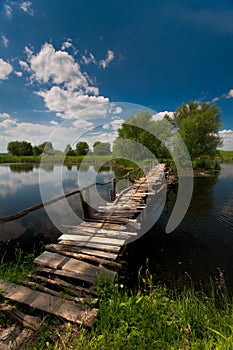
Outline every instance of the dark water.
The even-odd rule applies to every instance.
[[[211,283],[220,284],[222,274],[229,290],[233,293],[233,164],[223,164],[220,175],[207,177],[203,176],[194,178],[194,189],[191,204],[187,213],[181,224],[171,234],[166,234],[164,230],[172,209],[176,195],[176,190],[170,191],[166,207],[162,215],[159,220],[151,230],[138,242],[132,243],[128,250],[129,260],[128,271],[128,275],[131,279],[135,279],[136,273],[141,265],[145,271],[146,266],[153,275],[156,282],[164,283],[171,287],[175,286],[182,289],[184,285],[189,285],[194,284],[197,288],[201,285],[205,288],[209,288]]]
[[[127,283],[134,284],[137,279],[137,273],[140,266],[144,270],[148,267],[149,271],[153,274],[155,281],[165,283],[169,286],[183,287],[192,283],[197,286],[201,285],[208,288],[211,280],[218,283],[220,274],[223,274],[228,289],[233,293],[233,164],[223,164],[220,174],[213,176],[195,177],[193,195],[190,207],[183,221],[175,231],[169,234],[165,234],[165,228],[176,199],[176,189],[169,191],[166,206],[160,218],[152,229],[140,239],[130,244],[126,252],[128,256],[126,272]],[[0,165],[0,216],[9,215],[41,202],[41,196],[39,186],[39,168],[32,165],[25,165],[14,164],[10,165]],[[11,247],[11,243],[19,242],[25,249],[32,250],[34,245],[42,241],[47,242],[55,241],[60,234],[60,230],[54,225],[43,208],[20,219],[4,224],[0,224],[0,243],[6,248]],[[103,182],[114,176],[114,170],[109,168],[101,168],[99,174],[94,166],[88,166],[81,170],[76,166],[63,167],[50,165],[45,165],[41,170],[40,179],[48,190],[48,199],[58,195],[58,183],[56,179],[62,171],[62,182],[65,192],[73,191],[79,187],[81,182],[83,186],[91,175],[95,177],[97,182]],[[72,224],[62,205],[62,200],[58,207],[51,206],[51,210],[58,211],[58,216],[61,224]],[[69,197],[69,203],[75,213],[81,217],[82,211],[79,195]],[[109,200],[109,192],[110,186],[105,186],[98,189],[103,200]],[[92,194],[91,198],[92,202],[98,204],[97,199]],[[7,251],[12,252],[11,248]]]

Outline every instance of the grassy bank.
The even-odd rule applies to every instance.
[[[81,349],[88,350],[129,349],[127,350],[166,349],[176,350],[183,349],[222,349],[233,349],[233,316],[232,301],[227,295],[224,282],[221,278],[209,294],[195,291],[191,288],[182,292],[170,291],[164,287],[153,285],[151,276],[147,273],[144,277],[139,276],[139,285],[138,290],[131,292],[124,286],[119,284],[108,286],[97,286],[99,301],[99,314],[91,330],[69,323],[65,323],[60,319],[51,318],[48,326],[37,334],[33,344],[24,348],[30,350],[65,350],[76,350]],[[16,250],[14,263],[2,263],[0,267],[0,278],[10,281],[19,283],[28,272],[33,272],[34,268],[32,263],[34,256],[30,254],[25,256],[21,250]],[[7,323],[7,320],[0,315],[0,320]]]
[[[178,295],[169,293],[164,287],[151,287],[147,293],[140,290],[134,293],[123,291],[117,286],[113,286],[107,290],[104,290],[105,296],[103,296],[103,289],[100,290],[99,315],[94,325],[90,331],[83,328],[79,328],[69,323],[62,327],[57,326],[55,330],[47,331],[46,334],[30,348],[34,350],[45,349],[82,349],[87,350],[130,349],[162,349],[166,350],[191,349],[233,349],[233,321],[232,304],[225,295],[215,291],[210,296],[192,291],[185,291]],[[45,339],[42,344],[41,339]]]
[[[0,157],[0,163],[40,163],[41,161],[44,163],[55,163],[62,164],[60,163],[71,164],[78,164],[80,163],[84,160],[85,163],[92,163],[90,164],[96,163],[107,162],[109,158],[109,156],[96,156],[92,155],[84,156],[68,156],[64,158],[64,157],[59,155],[51,156],[43,156],[43,159],[39,156],[13,156],[6,154],[1,154]]]
[[[220,160],[221,161],[233,161],[233,151],[228,151],[220,150],[216,156],[216,158]]]

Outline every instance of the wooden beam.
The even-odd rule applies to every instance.
[[[71,301],[66,300],[60,297],[56,297],[43,292],[36,291],[13,283],[0,280],[0,292],[5,298],[21,303],[25,304],[33,308],[41,310],[55,315],[63,318],[69,321],[80,324],[84,323],[88,326],[90,326],[97,315],[97,310],[83,305],[79,305]]]
[[[80,247],[91,248],[95,249],[99,251],[101,250],[102,251],[118,253],[120,251],[121,247],[110,245],[105,245],[88,242],[73,241],[67,240],[62,240],[58,243],[60,244],[69,245]]]
[[[102,236],[103,237],[95,236],[92,234],[87,234],[86,236],[82,235],[74,234],[63,234],[57,239],[62,240],[77,241],[84,242],[97,243],[97,244],[118,246],[120,247],[124,245],[125,243],[125,239],[110,238]]]
[[[98,279],[104,280],[106,282],[111,282],[115,279],[116,272],[107,269],[101,266],[97,267],[91,264],[75,259],[71,258],[67,258],[62,255],[55,253],[44,251],[41,255],[34,260],[34,262],[40,265],[45,266],[52,268],[59,269],[66,271],[75,272],[82,280],[94,283]]]

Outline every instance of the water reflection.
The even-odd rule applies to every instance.
[[[97,182],[103,183],[114,176],[114,171],[108,167],[101,167],[101,171],[97,174],[94,167],[88,164],[87,166],[83,165],[78,172],[76,165],[68,166],[61,166],[53,164],[43,163],[39,169],[38,164],[20,164],[0,165],[0,217],[11,215],[42,202],[39,184],[44,187],[46,194],[46,201],[55,198],[61,194],[61,190],[67,193],[83,188]],[[28,245],[32,245],[33,240],[39,237],[42,239],[52,239],[62,232],[63,225],[77,225],[83,216],[79,194],[63,199],[48,207],[48,211],[55,217],[58,227],[55,227],[51,222],[46,212],[42,209],[32,213],[20,219],[0,225],[0,242],[6,242],[12,240],[21,240],[25,241],[29,240]],[[90,199],[94,208],[99,205],[99,198],[105,203],[109,198],[109,193],[110,185],[104,186],[99,186],[90,193]],[[67,207],[71,208],[71,211],[67,211]],[[59,183],[62,178],[62,185]]]
[[[210,280],[215,281],[219,276],[219,271],[222,271],[229,291],[233,294],[233,218],[232,214],[233,202],[233,165],[222,165],[221,175],[214,177],[203,177],[195,178],[193,198],[189,209],[185,218],[179,226],[170,234],[165,234],[165,228],[171,212],[174,202],[175,192],[171,193],[168,197],[168,205],[159,220],[151,230],[141,240],[134,243],[128,248],[129,260],[129,267],[128,274],[131,278],[131,282],[135,280],[139,266],[147,267],[154,276],[156,282],[164,283],[173,288],[174,286],[183,289],[185,286],[193,284],[198,288],[204,288],[208,289],[212,286]],[[148,265],[146,262],[148,258]]]
[[[185,217],[185,220],[194,220],[209,216],[209,213],[213,207],[215,199],[214,188],[219,180],[219,173],[216,175],[210,176],[205,176],[195,177],[193,190],[192,199],[188,210]],[[177,188],[175,187],[170,190],[168,194],[168,200],[166,206],[167,211],[170,213],[176,201]]]
[[[34,165],[32,164],[20,164],[14,163],[16,164],[10,164],[9,167],[12,173],[13,172],[21,173],[23,172],[27,173],[33,171],[34,167]]]

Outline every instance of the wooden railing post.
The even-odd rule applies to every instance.
[[[116,198],[116,179],[115,176],[112,180],[112,188],[110,190],[110,197],[111,201],[114,201]]]
[[[80,192],[80,197],[83,210],[83,214],[84,220],[92,218],[92,210],[90,204],[89,206],[90,200],[90,188],[86,188],[85,191],[85,198],[86,196],[85,200],[81,191]]]

